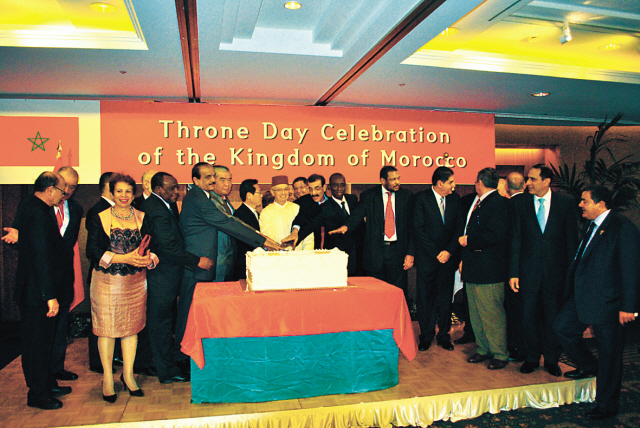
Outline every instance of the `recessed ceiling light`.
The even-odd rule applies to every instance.
[[[532,36],[527,38],[527,42],[536,42],[540,40],[539,37],[535,36]]]
[[[530,94],[535,97],[545,97],[549,95],[549,93],[547,92],[537,92]]]
[[[291,10],[296,10],[301,8],[301,4],[299,2],[295,1],[289,1],[284,4],[284,7]]]
[[[399,86],[401,87],[403,87],[407,84],[403,83],[400,83]]]
[[[98,12],[108,13],[109,12],[113,12],[117,9],[116,8],[115,6],[109,3],[103,2],[95,2],[90,4],[90,8],[95,11]]]
[[[128,72],[124,70],[120,70],[119,73],[124,75],[125,74]]]
[[[615,44],[612,43],[608,44],[600,46],[599,47],[598,49],[603,50],[612,50],[620,48],[622,46]]]
[[[440,35],[445,36],[451,36],[456,34],[459,33],[460,30],[457,28],[453,27],[449,27],[440,33]]]

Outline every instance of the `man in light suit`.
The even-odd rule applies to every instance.
[[[522,294],[523,313],[522,311],[524,353],[526,359],[519,371],[525,374],[531,373],[539,366],[540,356],[544,355],[544,366],[546,371],[554,376],[561,376],[561,370],[557,363],[562,350],[553,331],[553,324],[558,313],[564,302],[566,274],[570,261],[575,254],[578,239],[577,218],[573,200],[567,196],[550,190],[550,186],[553,173],[551,169],[539,163],[530,169],[526,183],[529,193],[513,199],[512,207],[513,211],[509,269],[510,285],[513,292]]]
[[[195,185],[183,199],[182,210],[180,217],[180,228],[185,241],[185,250],[199,257],[206,257],[212,260],[217,260],[218,244],[218,232],[221,231],[250,245],[264,247],[275,250],[281,249],[280,245],[272,240],[261,235],[256,231],[236,218],[220,210],[210,199],[214,184],[214,167],[206,162],[200,162],[192,168],[192,180]],[[217,277],[215,264],[210,270],[196,268],[192,271],[185,270],[180,292],[175,335],[176,343],[180,343],[184,335],[186,325],[196,283],[201,282],[212,282]]]
[[[340,173],[333,173],[330,178],[331,198],[328,198],[326,202],[320,205],[320,212],[303,226],[298,233],[298,239],[301,241],[314,231],[322,228],[326,231],[330,231],[338,228],[344,224],[358,204],[358,198],[356,195],[346,194],[346,181],[344,176]],[[340,234],[336,234],[330,235],[326,233],[324,239],[324,249],[338,248],[348,254],[348,275],[353,276],[356,272],[357,263],[356,248],[356,241],[357,237],[356,233]]]
[[[460,197],[453,192],[455,188],[454,173],[449,167],[437,167],[432,176],[432,187],[417,195],[413,219],[416,236],[417,297],[418,317],[421,332],[419,350],[424,351],[428,350],[435,336],[436,320],[438,325],[437,344],[446,350],[454,350],[450,337],[451,318],[455,271],[458,264],[459,248],[458,238],[463,234],[464,220],[460,205]]]
[[[217,235],[218,242],[217,247],[216,273],[215,282],[223,282],[233,280],[233,276],[235,269],[236,250],[237,246],[236,239],[224,233],[219,231]],[[232,188],[232,174],[226,166],[216,165],[214,168],[214,184],[211,194],[211,201],[222,211],[229,215],[233,215],[235,211],[228,198]]]
[[[152,178],[150,184],[153,191],[144,203],[145,213],[143,224],[147,229],[151,238],[149,250],[158,256],[160,262],[156,268],[147,272],[147,325],[153,357],[160,383],[184,382],[189,380],[189,374],[181,372],[175,360],[176,351],[173,339],[173,326],[175,321],[174,308],[180,290],[183,268],[193,271],[196,267],[206,270],[213,266],[213,261],[205,257],[200,257],[185,251],[185,244],[178,223],[178,213],[172,211],[171,207],[177,200],[179,196],[177,180],[168,173],[158,172]]]
[[[467,216],[467,223],[465,234],[458,239],[463,249],[462,253],[461,278],[466,284],[470,315],[477,346],[476,353],[467,360],[471,363],[479,363],[490,359],[488,370],[503,369],[508,363],[508,354],[506,340],[506,317],[504,307],[505,284],[507,276],[507,244],[508,216],[507,199],[501,196],[496,190],[499,178],[495,168],[485,168],[478,173],[475,185],[477,195]]]
[[[34,187],[36,193],[25,200],[18,219],[20,237],[18,247],[18,268],[16,278],[16,287],[14,297],[20,308],[21,322],[22,367],[28,389],[27,406],[50,410],[62,408],[62,403],[54,397],[71,393],[71,387],[59,387],[51,369],[51,353],[58,321],[60,308],[68,308],[73,299],[73,253],[65,243],[55,219],[51,215],[51,207],[58,205],[62,199],[65,191],[65,182],[61,175],[51,172],[44,172],[36,179]]]
[[[625,218],[610,211],[612,198],[608,189],[602,186],[592,186],[583,191],[580,205],[582,216],[591,222],[569,267],[567,277],[567,290],[570,296],[556,318],[554,329],[564,350],[578,368],[564,374],[569,379],[580,379],[597,375],[596,386],[596,407],[585,414],[592,419],[605,419],[616,415],[619,407],[623,365],[622,356],[626,324],[636,319],[639,311],[640,267],[638,256],[640,252],[640,233],[635,225]],[[599,353],[598,360],[593,356],[583,338],[583,333],[590,323],[593,329]]]
[[[360,202],[351,214],[343,226],[328,233],[339,233],[343,234],[355,229],[366,217],[366,223],[364,243],[363,267],[367,274],[401,288],[408,300],[407,271],[413,266],[415,253],[414,244],[414,236],[411,219],[413,212],[413,194],[409,191],[400,187],[400,175],[394,166],[384,166],[380,172],[380,179],[381,185],[367,190],[361,194]]]
[[[259,214],[257,210],[262,204],[262,192],[257,180],[253,179],[247,179],[242,182],[239,189],[240,197],[243,202],[234,213],[233,215],[255,229],[259,231]],[[246,253],[254,250],[256,246],[249,245],[241,241],[237,241],[235,269],[234,280],[246,279]]]

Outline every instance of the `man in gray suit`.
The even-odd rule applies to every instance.
[[[192,180],[195,186],[191,189],[183,199],[182,210],[180,217],[180,226],[185,242],[185,251],[200,257],[206,257],[212,260],[217,260],[218,254],[218,233],[221,231],[250,245],[264,247],[271,250],[280,250],[281,246],[270,238],[265,237],[238,219],[220,210],[218,206],[210,200],[211,196],[210,192],[214,189],[214,167],[206,162],[200,162],[192,168]],[[216,277],[216,264],[209,270],[196,268],[192,271],[185,271],[180,292],[178,311],[175,333],[176,343],[180,343],[183,337],[196,283],[201,282],[213,282]]]
[[[218,249],[217,253],[215,282],[231,281],[233,277],[237,247],[237,243],[236,239],[223,232],[218,232]],[[211,194],[211,200],[219,209],[229,215],[233,215],[235,211],[228,198],[232,188],[232,174],[226,166],[216,165],[214,168],[214,182]]]

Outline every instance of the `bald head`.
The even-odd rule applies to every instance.
[[[512,172],[507,175],[506,179],[507,183],[507,191],[510,196],[512,196],[517,193],[523,193],[525,185],[525,181],[524,177],[521,173],[517,172]]]
[[[148,196],[152,193],[151,181],[153,177],[158,171],[151,169],[145,171],[142,176],[143,195]]]

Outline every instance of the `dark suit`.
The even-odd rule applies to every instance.
[[[348,272],[349,276],[353,276],[356,271],[357,262],[356,253],[356,234],[350,231],[346,234],[337,234],[329,235],[328,232],[336,229],[343,225],[350,215],[343,212],[342,207],[334,198],[329,198],[323,204],[319,205],[320,209],[317,215],[305,223],[301,228],[298,235],[299,242],[305,239],[311,233],[324,227],[325,232],[324,249],[338,248],[348,254]],[[349,194],[343,194],[349,208],[349,212],[353,213],[358,204],[358,200],[357,196]]]
[[[504,307],[504,288],[507,275],[507,235],[509,223],[507,199],[499,195],[497,191],[493,191],[484,198],[480,204],[472,213],[466,228],[467,244],[462,250],[462,280],[466,282],[471,320],[478,348],[476,352],[482,355],[492,355],[496,359],[504,361],[508,359],[506,340],[506,317]]]
[[[69,307],[73,299],[73,253],[64,242],[55,219],[51,215],[51,207],[33,194],[25,200],[17,222],[19,226],[18,267],[16,278],[16,287],[14,297],[20,308],[22,328],[22,365],[26,383],[29,389],[29,397],[35,399],[45,398],[48,390],[57,385],[51,371],[50,361],[53,343],[59,316],[48,318],[46,315],[48,311],[47,301],[56,299],[61,307]]]
[[[258,247],[247,244],[241,241],[237,241],[235,272],[234,276],[236,280],[242,279],[246,279],[246,253],[252,251]],[[251,209],[244,203],[234,212],[233,216],[259,231],[260,229],[258,219]]]
[[[143,225],[151,238],[150,250],[158,256],[159,260],[158,267],[147,271],[147,325],[154,361],[160,380],[167,380],[182,373],[176,365],[174,357],[176,353],[173,337],[173,327],[175,320],[174,305],[179,294],[182,280],[183,268],[191,270],[195,269],[199,262],[199,257],[185,251],[185,245],[176,216],[169,209],[163,200],[155,194],[151,194],[144,204],[145,214]]]
[[[444,221],[432,187],[416,195],[415,208],[413,218],[416,237],[416,250],[415,263],[417,270],[417,298],[418,318],[421,332],[420,341],[424,343],[431,343],[435,335],[435,325],[438,320],[438,343],[450,341],[451,313],[455,271],[458,265],[459,257],[459,247],[458,238],[463,234],[464,226],[464,220],[460,205],[460,197],[454,193],[445,198]],[[450,259],[445,264],[438,262],[437,257],[442,250],[450,253]]]
[[[513,291],[508,282],[505,285],[505,309],[507,320],[507,344],[510,355],[524,360],[526,357],[523,336],[524,335],[522,293]],[[508,233],[509,255],[511,258],[513,237],[515,233],[514,229],[516,228],[514,222],[517,221],[517,211],[514,203],[525,194],[521,192],[515,194],[507,201],[509,210],[509,217],[511,226]]]
[[[199,257],[207,257],[213,260],[217,260],[218,234],[219,230],[250,245],[261,246],[265,243],[266,239],[236,218],[223,212],[210,200],[202,189],[194,186],[183,199],[182,210],[180,217],[180,226],[185,242],[185,250]],[[197,267],[192,271],[185,270],[180,293],[175,335],[177,344],[181,342],[185,329],[196,283],[201,282],[212,282],[216,276],[216,267],[215,265],[208,271]]]
[[[395,222],[397,241],[391,244],[385,242],[385,207],[382,194],[382,186],[376,186],[361,193],[360,202],[344,224],[352,231],[366,218],[363,259],[363,267],[368,275],[385,281],[403,289],[407,299],[407,274],[403,267],[405,256],[415,254],[414,247],[414,235],[411,226],[411,217],[413,213],[413,195],[410,191],[400,188],[395,194]]]
[[[297,215],[293,220],[292,225],[301,227],[318,215],[321,211],[321,204],[315,201],[314,200],[311,194],[307,194],[293,201],[301,207]],[[314,249],[320,249],[322,244],[322,232],[321,225],[313,230],[314,236]],[[325,231],[325,239],[328,239],[328,231]]]
[[[522,314],[524,350],[527,362],[538,364],[542,353],[546,364],[557,364],[562,349],[553,332],[553,324],[557,315],[565,300],[565,287],[567,269],[577,249],[578,232],[577,214],[574,201],[570,197],[552,191],[548,216],[543,233],[536,217],[537,203],[533,194],[524,194],[513,199],[513,206],[515,213],[512,219],[512,233],[510,249],[509,278],[519,278],[519,292],[522,296],[523,310]]]
[[[617,411],[619,402],[622,376],[622,353],[624,345],[624,328],[619,322],[619,312],[635,313],[639,311],[640,267],[638,256],[640,252],[640,233],[635,225],[625,218],[610,212],[599,227],[592,233],[592,238],[577,265],[574,259],[569,267],[567,277],[567,290],[570,297],[557,316],[554,329],[567,355],[576,363],[578,368],[584,371],[597,372],[596,391],[596,404],[604,410]],[[590,323],[593,328],[599,353],[597,361],[583,340],[583,333]]]
[[[140,211],[144,212],[144,205],[147,198],[144,197],[144,194],[141,194],[132,201],[131,205],[136,209]]]
[[[67,345],[67,339],[69,327],[69,318],[70,306],[60,306],[59,311],[56,331],[52,349],[51,362],[51,367],[52,373],[56,373],[64,369],[65,360]],[[62,237],[72,257],[74,254],[74,248],[78,238],[83,212],[81,205],[71,198],[68,202],[69,221]],[[19,219],[21,211],[24,209],[24,204],[27,199],[23,199],[19,205],[12,227],[20,231]],[[57,222],[56,216],[53,206],[49,210],[50,216]]]

